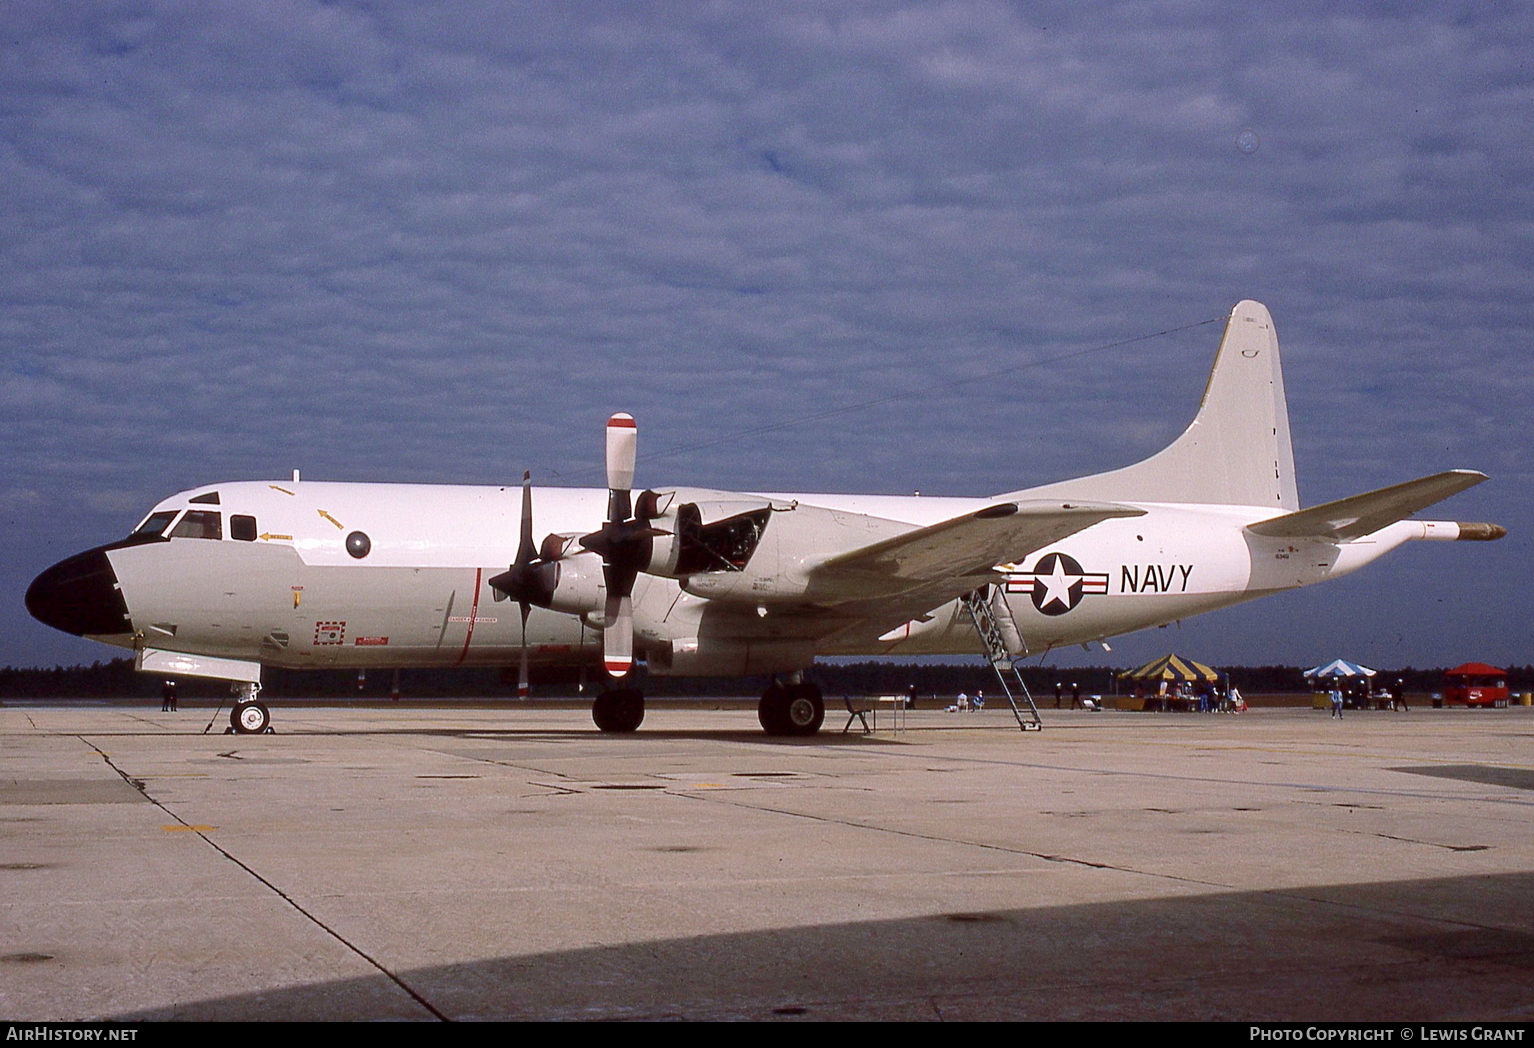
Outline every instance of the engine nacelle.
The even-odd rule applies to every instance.
[[[722,497],[688,499],[689,495],[713,493],[685,492],[658,494],[647,491],[641,500],[641,509],[648,509],[647,518],[654,527],[669,534],[654,537],[651,559],[644,569],[649,574],[681,579],[705,573],[738,574],[746,571],[761,542],[773,512],[773,505],[765,499],[719,493]]]
[[[552,599],[548,605],[551,610],[572,615],[600,617],[604,612],[606,600],[606,586],[601,558],[593,555],[578,555],[564,558],[556,562],[557,576]]]

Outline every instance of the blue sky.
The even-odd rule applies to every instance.
[[[279,3],[11,3],[0,48],[0,427],[6,451],[0,498],[12,550],[0,572],[0,665],[87,661],[112,653],[33,623],[20,602],[29,578],[64,555],[125,533],[159,497],[203,482],[261,477],[503,483],[530,467],[541,480],[599,484],[602,419],[629,410],[642,423],[640,481],[754,489],[985,494],[1121,465],[1158,449],[1190,419],[1218,336],[1217,324],[1059,361],[1066,354],[1219,316],[1247,296],[1272,308],[1283,345],[1302,501],[1307,505],[1451,467],[1481,468],[1493,479],[1433,512],[1510,527],[1500,544],[1413,545],[1353,577],[1115,644],[1122,662],[1175,647],[1206,662],[1318,662],[1339,655],[1384,665],[1534,661],[1529,649],[1531,300],[1534,223],[1534,15],[1522,5],[1444,4],[1419,13],[1369,5],[883,3],[787,4]],[[924,395],[868,409],[855,406],[913,391]]]

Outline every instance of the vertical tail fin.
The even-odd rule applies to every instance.
[[[1066,497],[1101,501],[1206,503],[1263,506],[1292,511],[1299,508],[1278,340],[1269,312],[1262,304],[1245,299],[1233,308],[1195,419],[1178,439],[1158,453],[1132,466],[1011,494],[1029,497]]]

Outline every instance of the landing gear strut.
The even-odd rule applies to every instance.
[[[620,688],[602,692],[594,702],[592,710],[593,719],[599,730],[605,733],[632,733],[638,729],[644,718],[644,703],[643,694],[638,688]]]
[[[764,693],[758,707],[759,720],[763,728],[769,735],[788,736],[809,736],[819,731],[824,719],[824,706],[821,690],[814,684],[808,681],[794,684],[773,683]]]

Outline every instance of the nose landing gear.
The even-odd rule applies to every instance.
[[[230,727],[226,730],[226,734],[260,734],[273,732],[270,724],[271,718],[268,708],[257,699],[261,685],[241,682],[234,686],[237,697],[230,715]]]
[[[259,701],[237,703],[231,711],[229,733],[248,734],[257,734],[271,732],[269,709]]]

